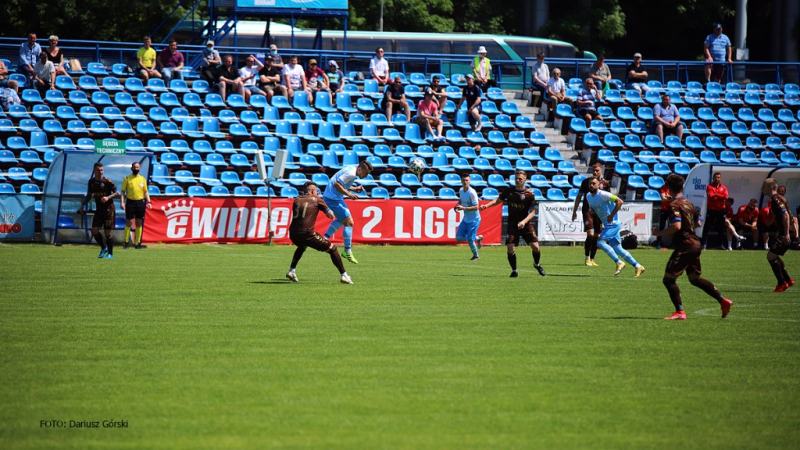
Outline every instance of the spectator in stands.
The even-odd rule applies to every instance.
[[[42,50],[34,67],[34,78],[32,86],[38,90],[44,98],[46,92],[51,89],[56,89],[55,82],[56,77],[54,64],[47,59],[47,53]]]
[[[138,60],[138,70],[139,76],[143,79],[145,83],[151,78],[162,78],[161,73],[156,70],[156,62],[157,56],[155,50],[151,47],[152,42],[150,36],[145,36],[143,39],[143,46],[138,50],[136,55]]]
[[[482,109],[481,105],[482,99],[481,97],[482,93],[480,88],[476,85],[473,74],[467,74],[466,76],[467,86],[463,87],[462,96],[457,109],[460,109],[462,104],[467,103],[467,118],[471,126],[473,131],[481,131],[482,125],[481,115]]]
[[[183,54],[178,49],[178,45],[176,40],[170,38],[168,48],[162,50],[159,56],[159,63],[161,66],[161,73],[165,83],[168,87],[173,78],[183,80],[183,75],[182,70],[184,67],[185,62]]]
[[[316,59],[310,59],[308,64],[309,66],[305,73],[310,93],[310,97],[309,102],[313,104],[314,98],[317,92],[321,91],[324,92],[328,91],[328,87],[330,82],[325,71],[318,67],[318,63]]]
[[[555,111],[559,103],[564,103],[572,106],[574,102],[572,98],[566,96],[566,88],[564,80],[561,77],[561,72],[559,68],[554,69],[550,78],[547,83],[547,94],[545,99],[550,103],[550,111],[551,113]]]
[[[284,83],[287,88],[287,97],[293,98],[295,90],[300,90],[309,93],[309,97],[311,96],[303,67],[298,64],[298,57],[294,55],[289,58],[289,64],[284,67],[283,72]]]
[[[385,110],[386,117],[388,118],[391,126],[393,110],[398,113],[402,109],[404,112],[409,123],[411,119],[410,109],[404,92],[404,87],[400,76],[396,76],[393,83],[387,88],[384,95],[382,108]]]
[[[40,45],[36,41],[37,37],[36,33],[29,33],[27,37],[27,41],[22,43],[20,47],[20,58],[17,70],[20,73],[26,76],[29,85],[33,86],[34,72],[34,68],[42,52]]]
[[[593,80],[590,77],[585,80],[584,88],[579,93],[577,100],[577,112],[579,117],[583,117],[588,127],[593,119],[603,119],[596,110],[595,101],[602,101],[602,96],[595,87]]]
[[[648,77],[648,73],[641,64],[642,56],[639,52],[634,54],[633,61],[627,68],[628,85],[628,89],[633,89],[643,94],[651,89],[647,85]]]
[[[670,215],[670,205],[673,199],[668,185],[666,183],[660,188],[659,192],[661,199],[660,205],[659,226],[659,230],[665,230],[669,223]],[[664,249],[662,246],[662,236],[658,234],[656,241],[656,246],[658,250]]]
[[[424,98],[419,103],[417,109],[417,116],[414,122],[422,129],[426,130],[432,137],[434,141],[444,140],[442,133],[443,127],[443,121],[439,118],[438,109],[438,103],[434,96],[434,92],[429,88],[424,91]]]
[[[265,59],[264,64],[259,73],[259,87],[266,95],[270,103],[277,90],[278,95],[286,96],[286,87],[281,84],[281,77],[279,72],[275,67],[273,63],[273,59],[268,56]]]
[[[434,75],[431,79],[431,84],[426,88],[431,90],[434,94],[434,98],[438,103],[440,115],[442,113],[443,109],[446,105],[448,99],[448,95],[445,87],[440,84],[440,78],[438,75]]]
[[[337,92],[343,92],[343,88],[346,83],[345,77],[335,60],[330,60],[326,72],[326,76],[328,80],[329,85],[328,85],[333,98]]]
[[[702,238],[703,248],[706,248],[708,240],[708,232],[715,231],[721,238],[724,230],[724,219],[726,214],[725,207],[725,202],[728,198],[728,188],[721,183],[721,173],[717,172],[713,174],[712,182],[707,187],[707,198],[708,196],[706,219],[703,228]]]
[[[265,66],[253,55],[249,55],[246,59],[246,65],[239,69],[239,77],[242,82],[244,90],[244,97],[245,101],[248,101],[252,95],[266,95],[257,85],[259,71]]]
[[[661,103],[656,105],[653,109],[653,120],[651,124],[651,133],[655,134],[661,139],[662,143],[665,141],[665,136],[670,134],[675,135],[682,141],[683,129],[683,124],[680,120],[680,116],[677,107],[671,104],[671,97],[665,92],[661,94]]]
[[[618,86],[610,86],[611,74],[610,68],[605,63],[605,57],[601,54],[593,65],[589,68],[589,77],[593,79],[596,86],[601,91],[605,90],[606,83],[609,83],[609,87],[617,89]]]
[[[237,69],[233,64],[233,55],[225,55],[223,58],[223,65],[219,70],[218,86],[221,97],[225,102],[227,92],[239,94],[244,96],[244,86]]]
[[[480,46],[478,50],[478,56],[474,58],[471,64],[472,69],[472,73],[475,83],[483,92],[487,91],[489,87],[497,87],[496,81],[491,78],[492,70],[490,59],[486,57],[487,51],[484,46]]]
[[[732,64],[732,60],[731,53],[732,49],[730,40],[726,35],[722,33],[722,25],[718,22],[714,28],[714,32],[707,36],[704,43],[704,51],[705,61],[710,64],[705,64],[705,76],[707,81],[721,82],[725,74],[727,65]]]
[[[0,88],[8,88],[14,91],[14,92],[18,92],[18,83],[15,81],[8,78],[10,72],[3,61],[0,61]]]
[[[218,69],[221,64],[221,58],[219,52],[214,47],[214,41],[210,40],[206,42],[206,47],[201,54],[201,64],[200,77],[211,85],[218,79]]]
[[[285,66],[281,56],[278,53],[278,48],[275,44],[271,44],[269,49],[269,53],[266,58],[271,58],[273,61],[273,66],[278,73],[282,72]]]
[[[45,52],[49,61],[53,62],[56,76],[61,75],[68,75],[65,65],[65,59],[62,50],[58,46],[59,37],[52,34],[49,38],[50,46],[45,49]]]
[[[537,62],[532,65],[532,88],[536,91],[540,92],[542,101],[546,98],[548,91],[548,83],[551,78],[549,67],[545,62],[545,55],[543,52],[539,52],[537,56]]]
[[[758,225],[759,211],[757,207],[757,199],[751,198],[748,204],[740,206],[734,218],[734,225],[738,234],[743,235],[749,232],[752,236],[753,246],[757,246],[758,238]],[[743,239],[740,239],[737,246],[741,249],[742,245]]]
[[[376,80],[379,86],[384,86],[391,83],[389,75],[389,66],[388,62],[384,57],[384,49],[379,46],[376,50],[376,56],[370,60],[370,64],[369,66],[372,79]]]
[[[0,87],[0,109],[5,108],[7,111],[10,106],[15,105],[20,105],[21,101],[18,95],[18,84],[13,80],[8,82],[8,87]]]

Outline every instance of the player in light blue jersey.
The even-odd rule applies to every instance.
[[[459,202],[454,208],[455,211],[464,211],[464,216],[457,229],[456,238],[458,242],[467,242],[474,256],[469,261],[475,261],[479,260],[478,250],[481,246],[483,235],[476,235],[480,225],[481,217],[479,213],[479,202],[477,193],[474,188],[470,188],[470,176],[467,172],[461,175],[462,188],[459,191]]]
[[[631,254],[622,248],[620,235],[621,227],[617,214],[623,204],[623,200],[607,191],[599,190],[599,179],[593,178],[589,185],[589,192],[586,196],[586,200],[600,218],[604,227],[598,239],[598,245],[616,264],[616,270],[614,275],[618,275],[625,266],[625,262],[621,261],[621,257],[636,268],[635,277],[639,277],[644,272],[645,268],[635,260]]]
[[[354,183],[359,178],[364,178],[372,172],[373,168],[370,162],[362,161],[359,165],[347,166],[338,171],[330,180],[324,192],[323,199],[334,213],[335,217],[325,234],[325,238],[330,239],[343,225],[344,251],[341,255],[353,264],[358,264],[352,253],[352,239],[354,222],[350,212],[344,201],[344,197],[351,199],[358,199],[357,193],[363,192],[363,186]]]

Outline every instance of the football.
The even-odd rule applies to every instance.
[[[409,168],[412,173],[419,175],[423,173],[426,167],[425,162],[420,158],[412,158],[409,163]]]

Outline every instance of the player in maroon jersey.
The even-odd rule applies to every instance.
[[[323,212],[329,219],[334,219],[335,215],[319,195],[318,186],[310,181],[304,184],[304,193],[296,198],[293,203],[293,215],[289,230],[291,240],[297,247],[292,260],[289,272],[285,276],[293,282],[299,282],[295,269],[305,250],[309,247],[319,251],[329,253],[331,260],[341,274],[341,284],[354,284],[345,270],[341,257],[337,251],[337,247],[324,237],[315,231],[316,220],[319,212]]]
[[[791,215],[789,211],[790,208],[785,198],[781,195],[777,193],[778,185],[774,178],[768,178],[763,182],[762,189],[762,194],[766,196],[770,196],[770,207],[777,229],[777,235],[770,245],[767,255],[767,259],[777,280],[777,286],[773,292],[779,293],[784,291],[794,285],[794,281],[789,275],[781,258],[789,248],[791,244],[789,233]]]
[[[535,215],[535,196],[525,185],[527,178],[526,172],[518,169],[515,173],[515,186],[504,189],[497,198],[487,204],[480,207],[481,211],[487,208],[507,202],[508,208],[508,218],[506,242],[507,246],[507,257],[512,270],[510,277],[514,278],[518,276],[515,248],[519,245],[520,237],[524,239],[531,248],[534,261],[534,267],[542,277],[547,274],[540,264],[540,250],[537,236],[531,221]]]
[[[93,165],[93,175],[88,182],[87,194],[78,210],[78,214],[85,214],[85,207],[93,197],[95,201],[95,213],[92,222],[91,234],[102,249],[98,257],[101,258],[113,259],[113,246],[114,242],[112,232],[115,227],[115,206],[112,198],[121,195],[114,183],[109,179],[103,176],[104,172],[104,168],[102,163],[98,162]],[[105,235],[105,243],[102,235],[99,231],[101,226],[104,227]]]
[[[595,212],[589,206],[588,202],[584,201],[581,209],[583,219],[584,229],[587,234],[584,246],[585,252],[585,265],[590,266],[598,266],[594,259],[598,248],[598,238],[603,227],[602,222]],[[577,217],[577,208],[584,196],[590,192],[589,185],[593,177],[599,180],[599,190],[610,190],[610,183],[602,178],[603,172],[603,167],[601,163],[597,163],[592,166],[593,171],[593,175],[583,180],[573,206],[573,222]]]
[[[680,175],[671,174],[667,177],[666,182],[674,199],[670,205],[670,226],[665,230],[660,230],[654,226],[652,231],[654,236],[665,235],[673,236],[675,244],[675,249],[666,267],[663,282],[675,307],[675,312],[665,320],[686,320],[686,314],[683,307],[680,290],[675,280],[685,271],[692,285],[701,289],[720,303],[723,319],[727,316],[733,303],[722,296],[713,283],[701,277],[702,272],[700,258],[702,247],[695,230],[701,225],[696,208],[683,194],[683,187],[684,179]]]

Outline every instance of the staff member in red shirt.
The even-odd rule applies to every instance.
[[[751,233],[754,247],[757,246],[758,238],[758,230],[757,225],[759,214],[759,210],[757,207],[757,199],[751,198],[748,204],[740,206],[735,217],[735,227],[740,234]],[[739,246],[740,248],[743,240],[739,240]]]
[[[717,172],[713,174],[712,183],[708,185],[706,190],[708,199],[705,225],[703,229],[702,241],[704,250],[706,248],[708,239],[708,232],[712,230],[717,232],[720,237],[724,234],[724,221],[726,213],[726,207],[725,202],[728,197],[728,190],[721,182],[721,173]]]

